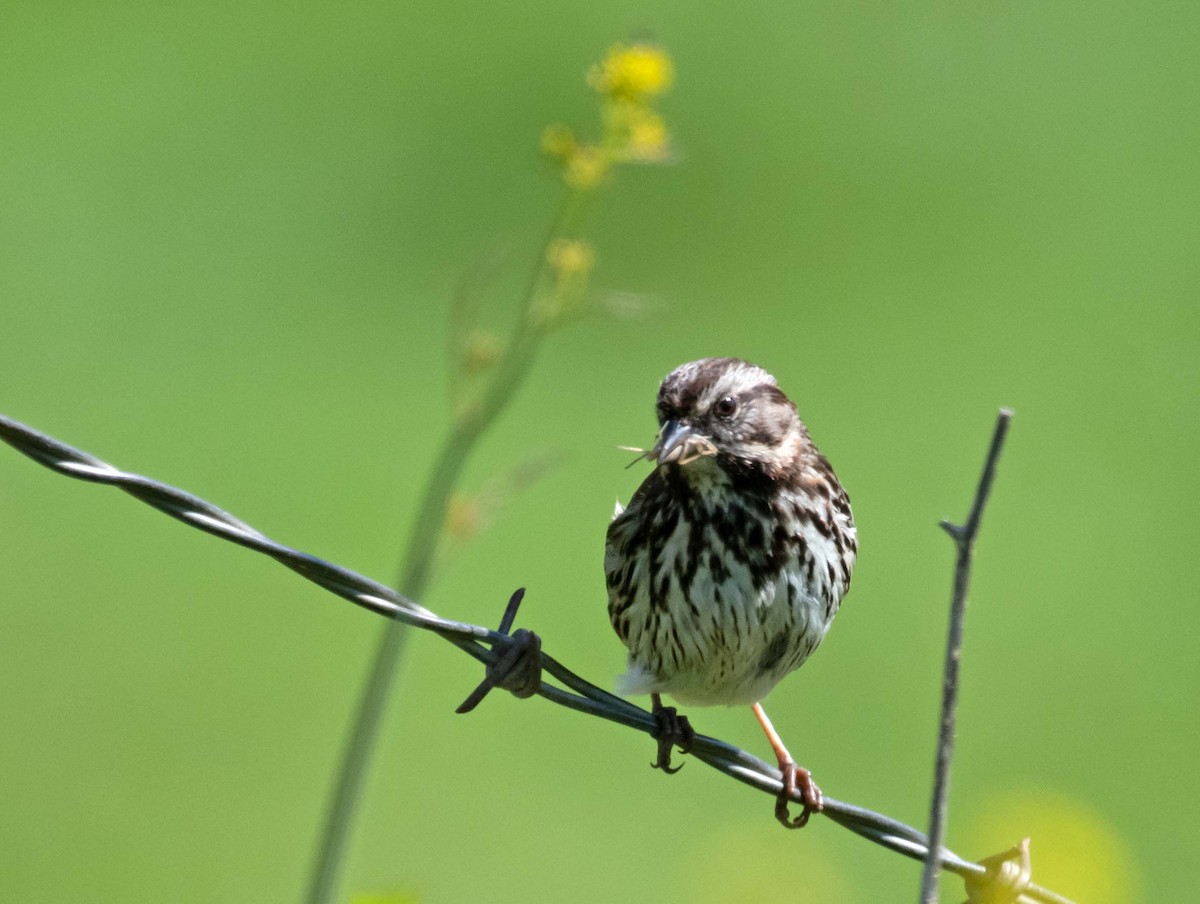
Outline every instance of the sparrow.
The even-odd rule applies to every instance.
[[[662,731],[658,766],[670,771],[670,747],[677,742],[686,752],[690,726],[660,699],[665,693],[684,706],[744,705],[751,706],[777,758],[783,785],[774,813],[785,826],[799,828],[821,807],[821,793],[808,770],[798,766],[767,717],[761,701],[787,675],[801,666],[822,641],[849,587],[857,552],[857,535],[849,499],[827,459],[817,450],[793,403],[767,371],[742,359],[705,358],[678,366],[662,380],[657,397],[658,437],[651,450],[633,449],[655,467],[608,526],[604,561],[610,622],[628,651],[628,669],[618,680],[617,691],[628,695],[649,694]],[[799,790],[804,810],[793,820],[787,803]]]

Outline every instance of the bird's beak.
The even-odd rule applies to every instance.
[[[690,424],[672,419],[665,422],[660,431],[657,443],[650,452],[659,465],[674,463],[685,465],[699,458],[716,454],[716,448],[709,439],[696,431]]]

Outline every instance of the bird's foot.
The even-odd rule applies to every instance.
[[[677,773],[683,765],[672,767],[671,762],[672,747],[678,746],[681,752],[688,753],[695,738],[695,732],[686,716],[679,715],[675,707],[663,706],[659,694],[652,694],[652,713],[656,721],[656,727],[651,736],[658,742],[656,761],[651,764],[653,768],[660,769],[669,774]]]
[[[807,824],[812,813],[821,811],[823,807],[822,792],[812,779],[810,772],[790,761],[780,763],[783,782],[783,788],[776,801],[775,810],[776,819],[785,827],[791,829],[802,828]],[[798,792],[803,800],[803,808],[800,814],[793,819],[789,812],[789,803]]]

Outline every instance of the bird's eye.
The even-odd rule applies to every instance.
[[[737,409],[737,400],[731,396],[726,396],[717,402],[714,409],[716,414],[721,417],[727,418],[733,415]]]

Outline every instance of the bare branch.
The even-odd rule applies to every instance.
[[[292,570],[350,602],[384,616],[439,635],[485,665],[495,667],[506,652],[522,644],[516,633],[508,635],[512,620],[506,612],[501,631],[442,618],[385,585],[276,542],[211,503],[160,482],[124,471],[0,414],[0,439],[52,470],[77,479],[115,486],[174,518],[206,532],[270,556]],[[558,683],[540,680],[535,693],[551,702],[649,734],[657,729],[652,714],[582,679],[541,649],[538,653],[540,670]],[[928,848],[925,835],[911,826],[864,808],[826,797],[821,813],[836,823],[880,845],[915,860],[925,860]],[[776,798],[783,787],[777,769],[743,750],[713,737],[697,735],[689,753],[712,768]],[[943,848],[941,858],[942,867],[962,877],[986,882],[993,871],[983,864],[969,861]],[[1022,892],[1028,899],[1046,904],[1072,904],[1069,900],[1031,883]]]
[[[939,524],[955,540],[957,554],[948,637],[943,676],[943,691],[930,820],[929,845],[923,870],[920,901],[924,904],[937,904],[938,894],[939,858],[933,854],[942,848],[947,820],[949,775],[953,749],[964,620],[973,549],[983,510],[989,496],[997,464],[1012,415],[1010,409],[1000,409],[994,432],[976,494],[966,522],[960,526],[944,520]]]

